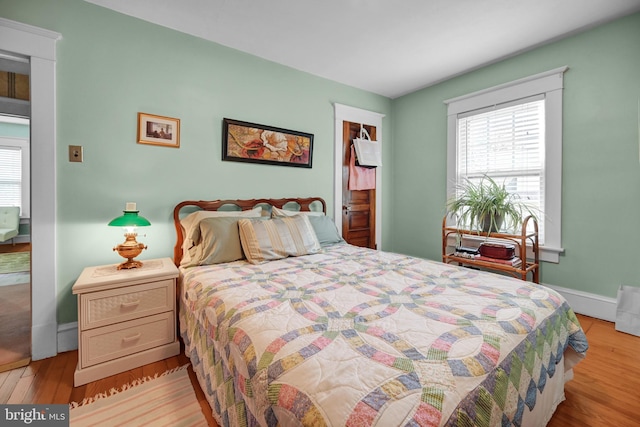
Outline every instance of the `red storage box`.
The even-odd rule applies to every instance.
[[[482,243],[479,248],[480,255],[487,257],[507,260],[513,258],[515,255],[515,245],[510,244],[490,243]]]

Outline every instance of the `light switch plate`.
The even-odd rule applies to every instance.
[[[83,162],[83,147],[81,146],[73,145],[69,145],[69,161],[72,162]]]

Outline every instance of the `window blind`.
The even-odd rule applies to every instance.
[[[477,184],[485,175],[489,176],[499,184],[503,184],[510,193],[519,195],[520,200],[531,206],[539,219],[540,242],[544,239],[543,220],[544,215],[545,121],[545,105],[544,94],[473,111],[459,114],[457,120],[457,183],[463,182],[465,178]]]
[[[0,205],[5,206],[22,206],[22,151],[20,147],[4,146],[0,146]]]

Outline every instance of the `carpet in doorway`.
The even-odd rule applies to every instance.
[[[87,426],[102,426],[106,427],[121,426],[133,427],[146,425],[157,427],[165,426],[170,427],[207,426],[207,422],[203,414],[190,380],[187,369],[189,364],[179,368],[165,372],[159,376],[143,378],[125,386],[119,390],[112,389],[109,393],[101,394],[95,397],[86,399],[78,404],[72,402],[70,410],[70,425],[74,427]]]
[[[12,253],[4,253],[0,254],[0,274],[14,273],[23,272],[28,272],[30,269],[30,252],[14,252]]]

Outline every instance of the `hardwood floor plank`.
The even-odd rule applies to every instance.
[[[118,388],[117,380],[117,376],[112,376],[102,379],[98,380],[94,382],[87,384],[87,393],[84,398],[89,398],[94,397],[99,394],[105,393],[109,394],[110,390]]]
[[[3,371],[5,372],[0,372],[0,388],[2,387],[5,381],[9,376],[10,375],[10,371]]]
[[[0,389],[0,403],[7,403],[15,388],[17,386],[23,371],[24,367],[8,371],[9,374],[3,383],[2,387]]]
[[[73,388],[69,398],[69,403],[76,403],[80,404],[87,395],[87,389],[86,385],[81,385],[83,386],[75,387]]]
[[[73,389],[73,376],[77,363],[77,352],[66,352],[62,354],[66,356],[66,358],[60,383],[57,389],[52,402],[57,404],[68,403]]]
[[[36,361],[31,361],[31,363],[27,366],[26,366],[24,371],[23,376],[27,376],[36,375],[40,367],[44,361],[45,360],[40,360]]]
[[[31,376],[21,376],[18,381],[14,389],[8,399],[6,403],[11,404],[19,404],[24,403],[25,397],[35,378],[32,374]]]
[[[38,391],[42,384],[48,380],[46,374],[48,367],[52,362],[56,358],[48,358],[36,362],[32,362],[32,365],[31,365],[34,378],[24,396],[23,401],[25,403],[35,403],[35,397]],[[25,373],[29,368],[28,366],[25,370]]]
[[[33,403],[39,404],[54,403],[55,394],[61,382],[64,371],[64,367],[68,356],[64,353],[53,358],[52,362],[48,365],[48,369],[45,373],[47,380],[42,382],[36,391]]]

